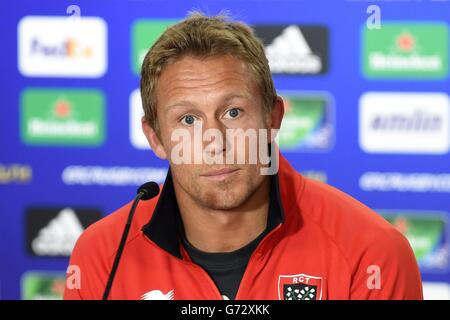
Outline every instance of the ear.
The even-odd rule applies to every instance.
[[[161,143],[160,139],[154,130],[149,124],[146,120],[144,116],[141,119],[142,129],[149,143],[152,150],[153,150],[157,157],[161,159],[167,159],[167,154],[162,143]]]
[[[272,109],[270,113],[270,127],[268,128],[272,129],[279,130],[281,126],[283,115],[284,117],[284,103],[283,99],[279,96],[277,96]],[[275,138],[276,135],[272,137],[269,137],[271,143]]]

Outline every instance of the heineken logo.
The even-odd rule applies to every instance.
[[[278,280],[278,296],[280,300],[322,300],[322,277],[308,275],[306,274],[296,274],[294,275],[279,275]]]
[[[363,29],[363,71],[366,76],[370,78],[426,78],[441,79],[446,77],[448,73],[448,29],[445,24],[437,23],[384,23],[383,28],[371,30],[366,28]]]
[[[105,138],[105,116],[104,97],[101,92],[94,90],[56,89],[45,88],[30,88],[23,91],[21,97],[21,138],[26,144],[33,145],[53,145],[57,146],[76,145],[91,145],[93,146],[101,144]]]

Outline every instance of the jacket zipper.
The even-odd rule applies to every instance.
[[[264,243],[268,241],[267,239],[282,227],[283,223],[280,223],[280,224],[267,234],[261,241],[250,257],[246,268],[240,282],[237,293],[236,292],[235,300],[240,300],[240,294],[242,290],[242,285],[244,282],[244,280],[249,272],[249,271],[253,266],[256,254],[259,254],[261,247]]]
[[[238,298],[240,293],[243,281],[247,274],[250,266],[253,261],[256,254],[258,252],[265,241],[282,226],[282,222],[280,224],[267,234],[260,242],[257,247],[251,255],[249,259],[249,261],[242,277],[234,300],[239,300]],[[208,273],[200,266],[191,261],[185,261],[190,263],[198,269],[199,269],[202,274],[207,280],[208,282],[215,292],[217,296],[220,300],[224,300],[222,295],[219,290],[217,286],[212,279]]]

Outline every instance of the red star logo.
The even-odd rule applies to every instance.
[[[398,48],[402,51],[406,52],[410,52],[414,48],[415,44],[415,40],[411,34],[407,32],[405,32],[398,36],[396,40]]]
[[[71,107],[69,102],[65,100],[60,100],[56,102],[54,110],[56,116],[62,118],[68,117],[71,111]]]

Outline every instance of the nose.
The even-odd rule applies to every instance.
[[[208,118],[204,123],[203,134],[204,140],[204,144],[203,148],[207,156],[212,157],[223,157],[229,147],[226,137],[226,130],[227,128],[221,120],[214,116],[215,117]]]

